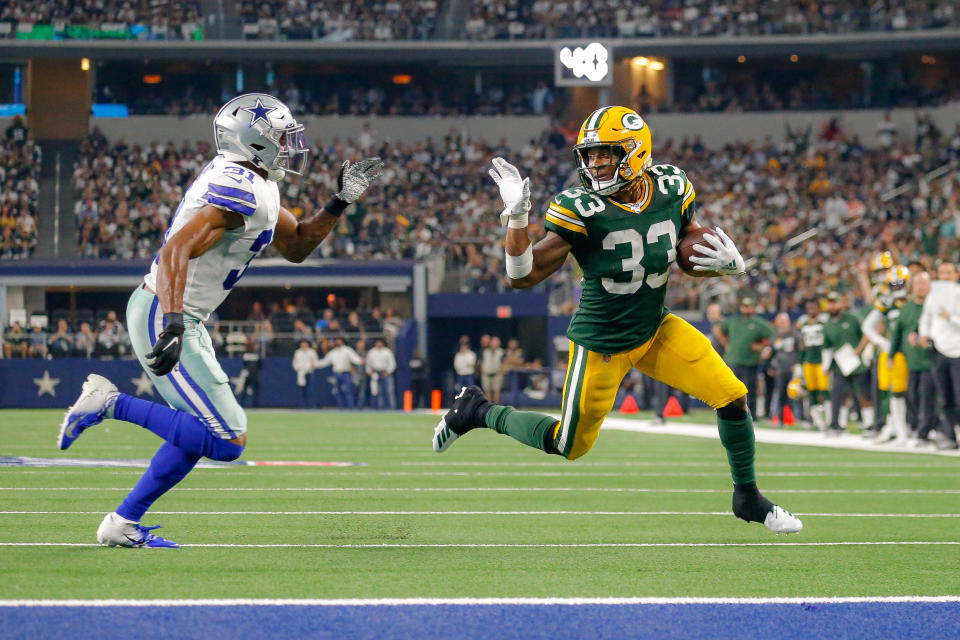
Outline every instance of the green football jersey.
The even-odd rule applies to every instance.
[[[574,314],[567,332],[571,340],[593,351],[608,354],[623,352],[638,346],[652,338],[667,311],[664,306],[665,290],[670,266],[676,259],[676,249],[681,230],[693,220],[695,192],[685,173],[672,165],[658,165],[650,168],[640,177],[641,189],[639,201],[629,206],[577,187],[560,193],[553,198],[545,215],[545,229],[558,234],[573,246],[571,251],[583,271],[583,290],[578,309]]]
[[[798,319],[798,324],[802,339],[803,346],[801,357],[801,361],[805,363],[822,364],[822,353],[824,341],[824,326],[828,318],[827,314],[822,313],[813,317],[805,314]]]

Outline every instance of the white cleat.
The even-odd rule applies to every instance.
[[[764,520],[764,525],[773,532],[779,534],[786,534],[795,533],[801,531],[803,527],[801,520],[789,512],[776,505],[775,504]]]
[[[115,511],[107,514],[101,523],[97,531],[97,541],[102,545],[113,547],[118,546],[136,548],[179,548],[178,544],[150,532],[160,526],[144,527],[138,522],[128,520],[120,516]]]
[[[441,418],[440,423],[435,427],[432,444],[434,452],[441,453],[447,450],[459,436],[448,427],[444,418]]]
[[[59,449],[65,450],[89,427],[97,425],[103,420],[119,394],[117,387],[105,377],[95,374],[90,374],[82,387],[81,393],[75,402],[66,412],[61,424],[57,442]]]

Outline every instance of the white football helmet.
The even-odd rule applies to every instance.
[[[278,181],[287,173],[302,175],[309,152],[305,144],[304,127],[295,120],[289,108],[275,97],[261,93],[251,93],[238,96],[225,104],[215,118],[215,136],[218,153],[226,159],[235,162],[248,161],[267,171],[269,180]]]

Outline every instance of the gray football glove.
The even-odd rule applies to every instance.
[[[353,164],[348,161],[344,161],[338,177],[336,197],[348,203],[354,203],[360,198],[373,181],[381,176],[384,164],[380,157],[362,159]]]

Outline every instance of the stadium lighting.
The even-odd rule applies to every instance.
[[[639,56],[632,59],[632,63],[637,66],[647,66],[650,62],[647,57]]]
[[[798,56],[797,54],[792,54],[789,59],[792,62],[798,62],[799,57]]]
[[[162,75],[156,74],[148,74],[143,76],[142,80],[144,84],[154,85],[162,83]]]
[[[660,71],[664,69],[665,68],[663,63],[658,61],[654,61],[649,64],[649,68],[654,71]]]
[[[747,58],[743,55],[739,55],[741,56],[738,56],[737,61],[739,63],[745,63],[746,59]]]
[[[412,76],[408,74],[397,74],[392,77],[393,84],[400,85],[409,85],[412,81]]]
[[[81,70],[85,72],[90,70],[90,59],[85,57],[81,59],[80,66]]]

